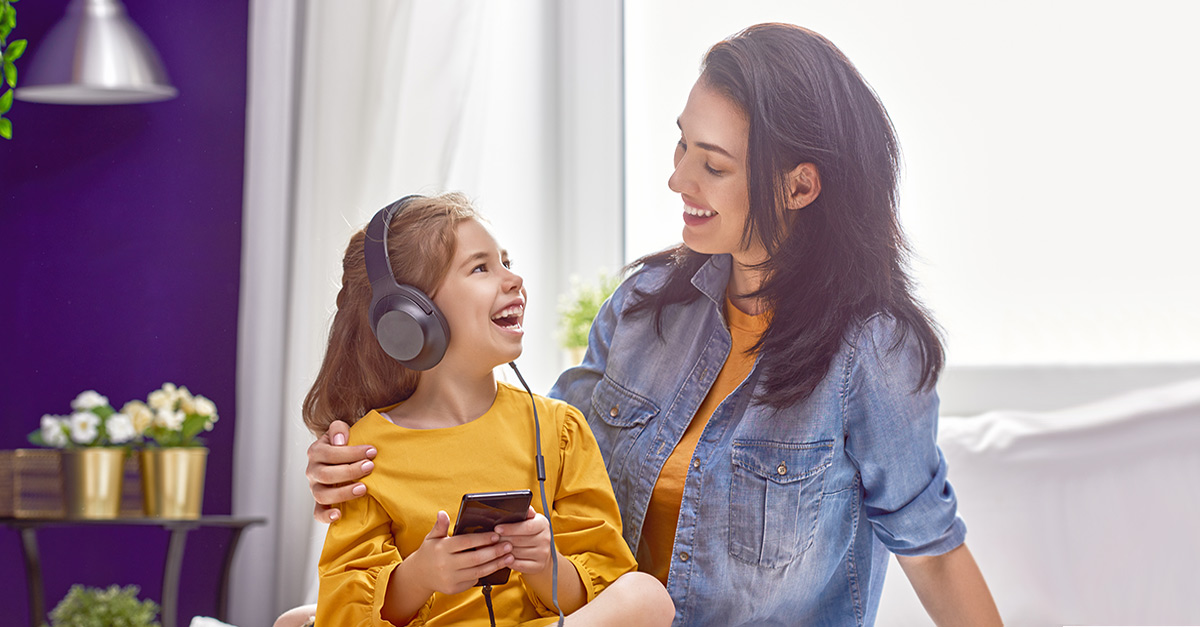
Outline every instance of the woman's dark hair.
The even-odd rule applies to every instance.
[[[768,327],[755,346],[763,358],[765,393],[760,401],[782,408],[807,398],[826,375],[850,325],[880,311],[892,315],[899,325],[893,351],[912,333],[918,341],[923,370],[917,389],[934,386],[945,358],[938,330],[926,310],[915,300],[905,268],[909,252],[897,217],[900,153],[892,123],[880,100],[841,51],[821,35],[793,25],[770,23],[752,26],[713,46],[705,56],[700,81],[736,102],[749,121],[747,169],[750,209],[742,241],[761,240],[770,256],[763,266],[767,277],[759,290],[745,296],[762,297],[773,314]],[[692,301],[700,296],[689,280],[708,258],[682,245],[638,260],[634,265],[668,265],[672,269],[666,285],[654,294],[640,293],[632,311],[653,311],[659,325],[665,306]],[[785,210],[786,175],[802,162],[816,164],[820,179],[820,193],[812,203],[800,210]]]
[[[302,416],[307,427],[316,435],[324,434],[332,422],[340,420],[353,424],[367,412],[408,399],[416,388],[420,374],[401,365],[383,350],[371,330],[368,309],[373,295],[364,257],[365,228],[352,235],[344,255],[342,285],[336,298],[337,309],[330,328],[327,348],[318,374],[302,405]],[[447,193],[437,196],[411,198],[388,224],[387,244],[393,274],[398,282],[416,287],[432,297],[446,275],[457,245],[456,226],[467,219],[482,219],[463,194]]]

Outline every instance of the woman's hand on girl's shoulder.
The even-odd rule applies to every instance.
[[[366,486],[358,481],[371,472],[374,466],[372,460],[378,451],[371,445],[347,446],[349,427],[344,421],[334,421],[326,432],[308,447],[306,473],[315,502],[314,517],[319,522],[331,523],[340,517],[340,512],[334,505],[366,494]]]

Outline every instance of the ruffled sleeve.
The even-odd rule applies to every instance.
[[[628,546],[622,537],[619,511],[598,445],[586,422],[577,409],[562,403],[555,403],[560,424],[559,475],[552,506],[556,549],[573,563],[585,586],[588,603],[600,592],[622,575],[636,569],[636,563]],[[546,609],[530,590],[530,597],[541,610]]]
[[[316,625],[357,626],[389,626],[394,624],[381,618],[381,610],[389,579],[396,566],[402,561],[390,529],[391,519],[380,503],[368,495],[341,504],[342,518],[329,526],[319,563],[320,584],[316,620]],[[427,603],[425,607],[409,625],[422,625],[431,604]]]

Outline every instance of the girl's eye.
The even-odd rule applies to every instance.
[[[676,149],[680,151],[686,152],[687,148],[687,144],[681,139],[677,141]]]
[[[510,260],[504,260],[502,263],[505,268],[511,270],[513,266],[513,262]]]
[[[471,272],[473,273],[478,272],[487,272],[487,267],[486,263],[481,263],[473,268]]]
[[[724,171],[712,168],[707,162],[704,167],[711,174],[718,176],[724,174]]]

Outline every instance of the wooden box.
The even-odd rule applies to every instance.
[[[62,498],[62,488],[59,451],[54,449],[17,449],[0,451],[0,516],[22,518],[62,517],[64,513]]]
[[[59,449],[16,449],[12,450],[0,450],[0,517],[31,518],[59,518],[64,516],[63,491]],[[120,518],[143,517],[141,477],[136,452],[125,460]]]

